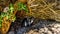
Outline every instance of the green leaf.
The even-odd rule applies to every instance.
[[[0,17],[0,29],[2,26],[3,18],[6,17],[7,17],[7,20],[10,20],[12,16],[14,17],[12,21],[15,21],[15,16],[13,14],[14,9],[14,5],[11,3],[9,7],[9,12],[8,10],[5,14],[5,12],[1,12]]]
[[[25,10],[25,12],[28,12],[28,9],[26,5],[20,2],[18,2],[18,10]]]
[[[2,22],[0,25],[0,29],[2,26]]]
[[[14,9],[14,6],[11,2],[9,8],[10,11],[8,12],[13,13]]]
[[[12,19],[13,23],[16,19],[15,15],[14,18]]]
[[[2,26],[2,20],[0,18],[0,29]]]

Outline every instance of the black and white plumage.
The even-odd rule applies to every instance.
[[[30,17],[32,18],[24,18],[22,22],[22,25],[26,27],[27,26],[29,26],[33,23],[34,19],[35,18]]]

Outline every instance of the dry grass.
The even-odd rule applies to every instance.
[[[28,16],[32,16],[36,18],[40,18],[40,19],[53,19],[57,21],[60,21],[60,2],[58,0],[27,0],[27,3],[30,13],[27,14]],[[2,26],[2,31],[3,33],[6,33],[8,30],[9,29],[10,23],[7,21],[5,19],[6,23],[4,22],[5,24],[3,24],[3,26]],[[14,4],[14,8],[17,8],[16,4]],[[17,10],[16,9],[14,14],[16,14]],[[6,25],[6,24],[8,24]],[[2,9],[1,9],[2,10]],[[8,27],[8,28],[7,27]]]
[[[48,19],[53,19],[57,21],[60,21],[60,11],[59,13],[60,9],[59,5],[60,6],[59,0],[28,0],[27,2],[30,13],[29,12],[30,16],[36,17],[35,18]]]

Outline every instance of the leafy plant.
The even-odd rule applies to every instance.
[[[10,2],[9,9],[10,11],[8,12],[13,13],[14,9],[14,5],[11,3]]]
[[[28,12],[28,9],[26,5],[20,2],[18,2],[17,6],[18,4],[18,10],[25,10],[23,11]]]
[[[6,12],[1,12],[0,19],[0,29],[2,26],[3,18],[6,17],[7,17],[7,21],[8,20],[12,19],[11,20],[13,23],[16,19],[16,16],[13,14],[14,10],[14,4],[10,3],[9,8],[10,9]],[[25,10],[23,11],[28,12],[28,9],[26,5],[20,2],[18,2],[17,6],[18,4],[18,9],[16,9],[20,11],[21,10]],[[14,18],[11,19],[12,16]]]
[[[1,12],[0,19],[0,29],[2,26],[3,18],[6,17],[7,17],[7,20],[10,20],[13,15],[14,17],[12,21],[15,21],[15,17],[16,18],[13,13],[14,9],[12,2],[9,7],[9,10],[6,12]]]

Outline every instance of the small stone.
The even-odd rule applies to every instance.
[[[11,31],[7,34],[14,34],[14,31]]]
[[[52,34],[52,32],[51,31],[47,31],[48,34]]]
[[[57,28],[55,27],[60,27],[60,24],[55,24],[54,27]]]
[[[3,11],[3,12],[7,12],[9,9],[9,7],[5,7]]]

